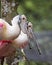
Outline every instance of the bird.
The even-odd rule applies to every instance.
[[[14,17],[11,22],[12,25],[11,25],[4,20],[5,19],[0,18],[0,38],[1,42],[3,40],[12,40],[16,38],[20,33],[20,23],[19,25],[20,22],[19,17],[20,19],[20,15],[18,15]]]
[[[21,31],[20,31],[20,34],[17,36],[18,37],[11,41],[11,40],[2,40],[2,41],[0,41],[0,59],[1,59],[1,65],[3,65],[4,58],[13,55],[13,53],[15,53],[16,52],[16,48],[20,47],[19,48],[24,48],[27,45],[28,39],[27,35],[23,32],[25,29],[24,29],[25,28],[24,25],[26,25],[26,22],[27,20],[23,20],[23,18],[26,16],[22,15],[20,16],[20,23],[21,25],[20,25],[20,29]],[[13,19],[11,20],[12,22],[11,24],[13,24],[14,25],[14,23],[15,23],[16,26],[16,23],[15,22],[19,21],[19,19],[17,19],[18,18],[18,15],[13,18]],[[16,28],[17,30],[18,31],[18,29],[17,29],[18,27]],[[22,25],[22,22],[23,22],[23,25]],[[15,33],[18,34],[18,32]],[[23,26],[23,29],[22,26]],[[14,21],[16,21],[14,22]],[[14,23],[13,22],[14,22]]]
[[[29,38],[29,48],[32,49],[35,45],[37,49],[40,56],[42,54],[41,50],[38,44],[36,35],[34,34],[33,25],[30,21],[28,24],[27,30],[28,28],[27,34]],[[32,43],[30,42],[33,41]],[[33,43],[34,41],[34,45]]]
[[[25,15],[21,15],[21,19],[20,17],[21,21],[20,25],[21,29],[21,32],[19,36],[15,39],[11,42],[13,42],[12,45],[16,47],[17,49],[17,47],[20,48],[26,47],[27,44],[28,46],[28,37],[26,31],[27,33],[27,23],[28,23],[27,19]]]
[[[20,15],[18,15],[14,17],[11,21],[11,24],[13,25],[11,25],[4,20],[5,19],[0,18],[0,53],[1,65],[3,65],[3,63],[4,59],[3,61],[4,57],[10,56],[11,54],[11,52],[12,54],[14,50],[15,52],[15,47],[14,49],[10,43],[12,43],[12,40],[16,38],[16,36],[17,38],[20,33]],[[10,52],[10,50],[11,50],[11,51]]]
[[[24,47],[25,49],[27,45],[28,45],[29,41],[27,34],[27,27],[28,23],[27,19],[25,15],[21,15],[20,21],[21,21],[20,25],[21,29],[21,33],[20,34],[17,38],[12,41],[13,48],[14,46],[17,50],[17,48],[21,49],[21,51],[23,55],[23,59],[26,59],[27,61],[27,58],[24,51]],[[14,62],[15,64],[15,61]],[[16,61],[16,63],[17,63],[17,62]]]
[[[18,37],[12,41],[12,46],[16,48],[16,51],[19,47],[19,50],[20,48],[23,55],[25,58],[26,60],[26,57],[23,49],[27,46],[29,42],[28,41],[28,37],[26,33],[27,29],[27,23],[28,23],[27,19],[25,15],[21,15],[20,18],[21,24],[20,22],[21,31],[20,35]],[[15,61],[14,62],[15,64]]]
[[[13,45],[16,49],[17,47],[21,49],[21,53],[22,52],[24,57],[22,58],[25,58],[27,61],[26,53],[25,55],[24,49],[30,42],[29,43],[29,38],[31,41],[31,38],[34,42],[37,48],[39,54],[41,55],[41,51],[37,43],[36,39],[35,35],[34,37],[33,27],[32,23],[27,21],[26,17],[23,15],[22,15],[20,27],[21,27],[21,32],[19,36],[15,39],[14,38]],[[25,23],[24,24],[24,22],[25,22]]]

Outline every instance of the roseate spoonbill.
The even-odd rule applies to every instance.
[[[22,18],[20,18],[21,24],[20,22],[21,31],[20,35],[15,39],[13,40],[13,44],[17,49],[17,47],[21,48],[25,47],[28,43],[28,39],[27,32],[27,22],[28,24],[26,16],[24,15],[19,16]]]
[[[20,23],[19,25],[20,22],[19,17],[20,19],[20,15],[16,15],[18,16],[14,17],[12,21],[11,20],[12,25],[9,24],[4,20],[0,18],[0,40],[12,40],[16,38],[20,33]]]
[[[36,42],[37,38],[36,35],[35,35],[33,30],[33,26],[31,22],[29,22],[28,25],[28,29],[27,34],[29,38],[29,43],[31,39],[32,40],[34,41],[34,45],[33,46],[37,45],[36,46],[39,54],[41,55],[41,50],[39,46],[37,40]],[[29,45],[31,49],[30,42],[29,44]],[[33,43],[32,42],[32,44],[33,44]]]
[[[37,43],[36,38],[34,35],[34,33],[32,29],[33,27],[31,26],[33,26],[31,22],[28,23],[26,18],[23,14],[21,21],[21,25],[20,23],[21,27],[20,25],[21,29],[21,33],[13,42],[13,44],[16,48],[19,47],[21,48],[21,52],[22,52],[25,59],[27,60],[27,58],[24,52],[23,47],[25,47],[29,42],[30,44],[29,40],[30,38],[33,39],[34,42],[37,48],[39,54],[41,54],[41,51]],[[25,23],[24,24],[24,22],[25,22]],[[14,45],[14,43],[15,43],[15,44]],[[33,43],[32,42],[32,44],[33,44]]]
[[[21,31],[20,35],[15,39],[12,41],[12,44],[16,49],[17,47],[20,48],[23,55],[23,58],[27,60],[27,58],[25,54],[23,49],[27,46],[29,42],[28,38],[27,33],[28,22],[26,16],[25,15],[21,15],[20,18],[21,24],[20,22]],[[14,61],[15,64],[18,63]]]

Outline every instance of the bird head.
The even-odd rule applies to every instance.
[[[31,22],[29,22],[27,28],[27,33],[30,39],[31,38],[32,38],[34,34],[33,33],[33,26]]]
[[[28,34],[30,41],[29,42],[30,44],[32,40],[35,44],[33,44],[33,46],[36,45],[37,49],[39,54],[41,55],[41,53],[42,53],[40,48],[39,47],[37,40],[36,42],[37,38],[33,30],[33,26],[31,22],[29,22],[28,25],[28,30],[27,34]]]
[[[27,19],[25,15],[21,15],[20,18],[21,23],[20,24],[21,30],[24,31],[22,32],[26,34],[27,29],[27,25],[28,23]]]
[[[23,22],[26,22],[27,20],[26,16],[25,15],[21,15],[20,19],[22,23]]]
[[[30,21],[28,24],[28,29],[33,27],[32,23]]]

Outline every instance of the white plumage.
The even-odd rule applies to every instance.
[[[26,46],[28,43],[28,37],[26,33],[27,26],[27,22],[26,24],[27,20],[25,15],[21,15],[20,20],[21,18],[21,25],[20,23],[21,31],[21,32],[19,36],[15,39],[14,38],[13,45],[13,46],[17,48],[18,47],[22,48]]]
[[[5,20],[1,19],[0,20],[0,40],[11,40],[16,38],[16,36],[17,38],[20,33],[20,28],[18,22],[19,24],[19,14],[16,18],[14,17],[12,21],[11,20],[12,25],[8,24]],[[3,26],[1,28],[1,24],[2,22]]]

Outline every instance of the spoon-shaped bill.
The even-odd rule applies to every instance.
[[[35,34],[33,30],[32,23],[30,21],[28,24],[28,29],[27,34],[31,41],[32,39],[34,41],[34,45],[36,45],[38,51],[41,56],[41,50],[38,44],[36,35]]]

